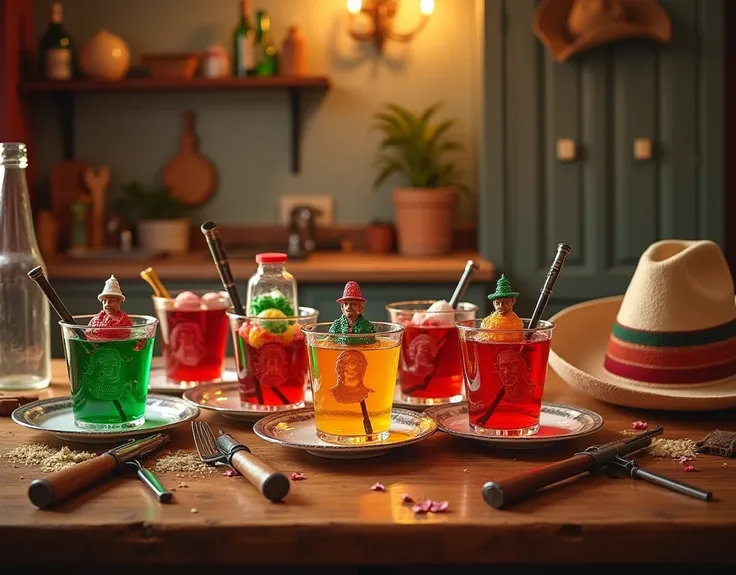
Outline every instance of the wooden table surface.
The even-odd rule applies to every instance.
[[[491,281],[494,277],[494,266],[490,261],[473,252],[456,252],[445,256],[428,258],[402,256],[398,254],[374,254],[363,252],[322,252],[316,251],[304,260],[290,260],[287,264],[288,270],[303,283],[317,283],[344,282],[347,277],[359,282],[419,283],[428,282],[456,282],[468,260],[473,259],[480,267],[474,274],[474,281]],[[46,262],[50,280],[99,280],[100,269],[114,269],[117,279],[139,279],[141,270],[150,265],[156,269],[159,276],[165,280],[183,279],[187,280],[218,281],[217,271],[208,252],[198,251],[183,255],[150,260],[75,260],[61,255]],[[247,279],[257,268],[253,258],[244,259],[231,257],[230,263],[234,278]]]
[[[580,395],[550,373],[544,401],[589,407],[605,417],[605,428],[594,436],[535,451],[495,451],[474,442],[438,433],[423,442],[374,459],[353,461],[328,460],[267,443],[253,435],[250,424],[233,422],[203,411],[201,417],[229,431],[283,473],[302,472],[308,479],[294,483],[285,503],[270,504],[242,477],[226,477],[220,472],[203,479],[182,479],[171,473],[160,474],[168,488],[185,481],[189,487],[176,490],[174,504],[160,505],[134,476],[118,476],[54,510],[37,510],[26,497],[30,480],[45,474],[31,468],[15,468],[0,457],[0,536],[5,562],[70,564],[82,560],[107,564],[112,556],[116,563],[252,564],[325,563],[335,564],[548,563],[728,561],[736,559],[736,460],[700,455],[694,463],[697,473],[686,473],[680,462],[640,456],[639,463],[651,469],[714,492],[714,502],[698,501],[637,480],[585,475],[502,512],[484,504],[480,491],[483,483],[569,456],[580,449],[617,438],[638,419],[665,426],[664,438],[702,439],[710,429],[735,429],[734,413],[684,414],[655,414],[609,406]],[[40,441],[59,448],[65,442],[17,426],[8,418],[0,418],[0,454],[20,445]],[[446,513],[416,516],[401,501],[402,493],[450,502]],[[41,397],[68,394],[68,384],[62,360],[54,360],[53,384]],[[164,449],[194,450],[188,424],[172,432],[172,443]],[[385,483],[386,492],[370,491],[373,482]],[[74,449],[91,447],[68,444]]]

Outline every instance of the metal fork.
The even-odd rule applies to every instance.
[[[191,425],[196,449],[200,458],[205,464],[214,466],[219,465],[233,469],[233,467],[227,463],[227,457],[217,449],[215,436],[210,427],[206,422],[198,421],[192,421]]]
[[[209,465],[225,465],[233,468],[260,490],[263,496],[274,502],[280,501],[288,494],[290,487],[289,479],[273,469],[267,464],[251,453],[249,448],[221,430],[220,436],[217,440],[207,422],[193,421],[191,425],[196,449],[202,461]]]

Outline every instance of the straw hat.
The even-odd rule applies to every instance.
[[[701,411],[736,407],[736,303],[732,276],[722,251],[715,243],[707,241],[664,240],[651,245],[642,255],[625,295],[599,299],[568,307],[551,318],[555,326],[549,359],[550,366],[571,386],[602,401],[628,407],[677,411]]]
[[[113,274],[105,283],[104,289],[98,296],[98,300],[102,301],[103,298],[112,297],[117,297],[121,299],[121,301],[125,301],[125,297],[122,292],[118,281]]]
[[[562,62],[581,52],[606,44],[625,39],[638,38],[649,39],[662,43],[668,43],[671,38],[671,25],[668,15],[656,0],[544,0],[538,5],[533,18],[533,31],[552,54],[558,62]]]

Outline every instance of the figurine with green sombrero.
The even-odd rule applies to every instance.
[[[513,310],[515,304],[520,292],[513,291],[510,281],[502,274],[501,278],[498,280],[495,292],[489,295],[488,299],[493,302],[494,312],[482,320],[481,325],[481,329],[496,330],[520,330],[524,329],[523,323]],[[493,336],[491,339],[499,341],[505,341],[510,337],[514,340],[519,339],[519,334],[488,334]]]

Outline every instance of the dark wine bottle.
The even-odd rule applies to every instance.
[[[233,53],[234,75],[239,77],[246,76],[252,76],[257,74],[256,55],[256,36],[255,29],[252,24],[251,13],[251,0],[240,0],[241,6],[241,13],[239,22],[233,33]]]
[[[50,80],[69,80],[73,78],[75,65],[74,46],[70,36],[63,27],[63,11],[61,2],[53,2],[50,6],[51,15],[49,25],[40,39],[38,51],[42,78]]]

